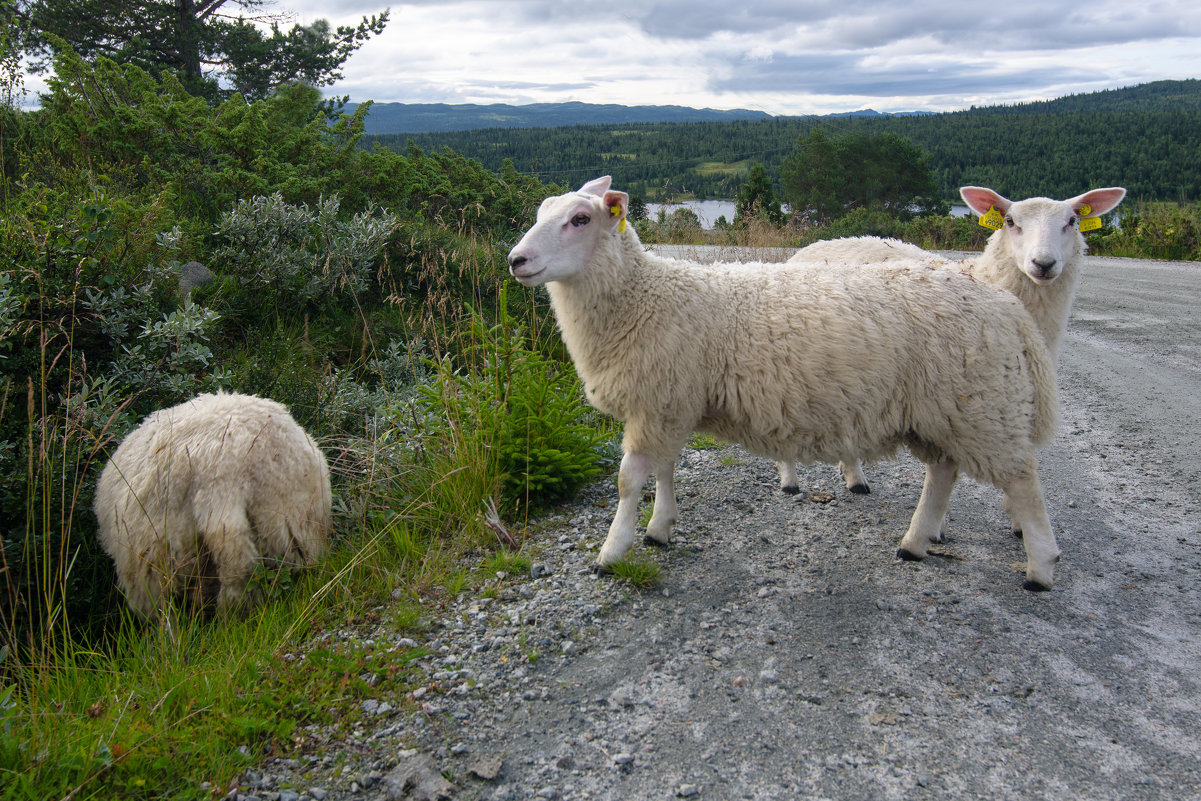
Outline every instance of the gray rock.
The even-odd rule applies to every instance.
[[[193,290],[205,286],[214,280],[214,274],[202,264],[196,261],[188,261],[180,267],[179,290],[182,296],[188,297]]]
[[[398,801],[402,799],[411,799],[415,801],[436,801],[453,798],[455,787],[441,775],[436,763],[429,754],[417,753],[403,758],[397,766],[383,776],[385,796],[389,801]]]

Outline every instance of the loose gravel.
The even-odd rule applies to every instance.
[[[1009,797],[1151,801],[1201,798],[1201,475],[1196,443],[1201,440],[1201,324],[1191,313],[1201,295],[1201,266],[1097,259],[1086,276],[1060,370],[1064,417],[1058,438],[1042,454],[1042,479],[1063,555],[1051,593],[1021,590],[1023,551],[1008,529],[997,490],[962,479],[954,494],[942,544],[923,563],[902,563],[893,555],[921,489],[922,467],[908,456],[868,467],[871,495],[848,494],[831,466],[802,469],[800,496],[780,494],[773,465],[734,446],[685,450],[676,470],[681,520],[670,548],[637,547],[662,567],[661,581],[643,590],[590,569],[617,500],[612,480],[601,481],[536,526],[529,573],[499,576],[435,609],[422,637],[403,636],[382,623],[323,635],[377,650],[423,648],[422,681],[402,696],[365,699],[350,737],[313,725],[302,754],[267,762],[246,773],[229,797],[275,801],[366,799],[993,799]]]

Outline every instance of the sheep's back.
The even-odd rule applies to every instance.
[[[157,571],[193,564],[202,547],[203,534],[235,520],[234,536],[257,536],[257,547],[263,554],[305,563],[322,554],[329,526],[330,500],[328,465],[314,441],[298,426],[281,403],[253,396],[220,393],[200,396],[180,405],[151,413],[116,449],[98,480],[95,506],[101,543],[114,560],[118,576],[134,607],[149,615],[155,600],[143,597],[142,588],[152,586],[148,578]],[[177,584],[190,578],[186,569],[175,578]]]
[[[1021,446],[1044,440],[1055,419],[1054,377],[1036,328],[1021,304],[1009,293],[984,285],[963,274],[922,263],[899,262],[845,270],[835,266],[789,265],[736,268],[753,272],[730,277],[726,304],[738,312],[715,324],[725,329],[707,336],[717,349],[705,427],[773,457],[833,461],[854,450],[869,459],[890,454],[901,442],[959,458],[967,471],[986,478],[998,469],[979,456],[998,442],[1016,440]]]

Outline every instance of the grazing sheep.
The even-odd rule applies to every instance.
[[[94,505],[102,547],[114,560],[118,581],[131,608],[144,618],[154,617],[167,596],[184,596],[201,607],[215,595],[218,613],[253,603],[245,587],[255,567],[267,557],[288,565],[310,564],[323,554],[330,524],[331,498],[328,463],[319,448],[279,402],[248,395],[218,393],[202,395],[180,405],[154,412],[121,443],[99,477]]]
[[[1057,360],[1070,311],[1080,280],[1086,245],[1081,229],[1082,222],[1115,209],[1127,191],[1120,187],[1095,189],[1071,199],[1062,201],[1039,197],[1014,202],[985,187],[965,186],[959,190],[967,206],[985,219],[991,209],[996,209],[996,217],[985,226],[995,228],[981,257],[961,260],[946,259],[901,240],[865,236],[819,241],[797,251],[789,262],[837,261],[844,264],[861,264],[903,259],[922,259],[971,274],[976,278],[1008,290],[1021,300],[1041,331],[1053,358]],[[857,493],[870,492],[859,458],[847,454],[838,464],[848,490]],[[780,462],[781,490],[793,495],[799,490],[794,464]]]
[[[705,265],[649,255],[625,223],[629,195],[612,190],[606,176],[576,191],[544,200],[535,223],[509,255],[510,273],[526,287],[546,284],[562,336],[593,405],[625,422],[617,511],[597,560],[603,568],[621,558],[633,543],[641,487],[652,472],[658,481],[648,537],[666,544],[677,515],[672,473],[675,459],[693,430],[706,431],[778,460],[834,461],[847,452],[882,458],[904,444],[927,465],[925,487],[897,555],[920,560],[937,535],[959,470],[1008,491],[1025,532],[1028,589],[1049,589],[1058,552],[1039,486],[1035,448],[1051,438],[1058,413],[1053,365],[1038,330],[1015,296],[959,273],[918,262],[896,262],[856,269],[787,264]]]

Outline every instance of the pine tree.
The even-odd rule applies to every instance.
[[[776,226],[782,225],[785,219],[780,200],[762,163],[754,163],[751,167],[748,179],[741,189],[737,200],[734,224],[739,225],[756,218],[763,219]]]
[[[785,198],[794,209],[806,212],[815,220],[835,219],[856,208],[879,207],[901,218],[914,214],[945,213],[946,209],[929,166],[929,156],[905,138],[892,133],[873,134],[853,132],[832,139],[820,129],[814,129],[809,136],[801,135],[798,140],[798,149],[780,168]]]
[[[299,82],[315,86],[329,85],[341,77],[340,66],[369,38],[382,32],[388,21],[389,11],[363,18],[359,25],[333,27],[324,19],[307,26],[296,24],[286,31],[279,28],[286,15],[265,13],[266,0],[14,0],[9,0],[11,23],[19,32],[20,47],[35,59],[34,68],[47,69],[49,58],[66,44],[87,59],[102,55],[117,62],[137,65],[156,76],[163,68],[175,74],[190,92],[216,100],[237,91],[248,100],[262,99],[283,84]],[[269,33],[254,23],[269,24]]]

